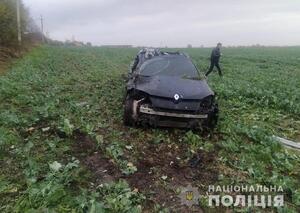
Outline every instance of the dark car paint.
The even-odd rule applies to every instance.
[[[199,100],[186,100],[180,99],[177,101],[174,100],[174,98],[165,98],[154,96],[150,96],[150,100],[152,104],[153,107],[161,109],[176,110],[185,111],[196,112],[200,109],[199,108],[201,101]]]
[[[135,89],[142,91],[152,96],[157,96],[165,98],[174,98],[174,95],[177,94],[180,96],[180,99],[199,100],[204,98],[210,95],[214,95],[213,91],[210,89],[205,80],[196,80],[181,78],[177,76],[173,76],[155,75],[157,76],[150,77],[138,76],[135,82]]]
[[[127,91],[131,91],[131,90],[144,92],[149,95],[153,107],[169,109],[175,110],[179,110],[194,111],[199,110],[199,105],[201,100],[208,96],[213,96],[214,92],[210,88],[205,80],[197,80],[184,78],[182,77],[166,75],[144,76],[138,74],[138,70],[135,73],[131,74],[127,83]],[[174,94],[178,94],[180,98],[179,101],[174,101]]]
[[[129,73],[126,89],[127,89],[125,101],[125,106],[132,106],[131,99],[139,100],[136,104],[142,103],[159,112],[186,114],[200,114],[207,115],[207,119],[195,119],[181,118],[162,116],[155,116],[143,113],[136,116],[133,112],[132,108],[125,108],[124,115],[125,123],[128,124],[137,123],[142,125],[159,126],[174,126],[186,128],[196,128],[203,124],[205,127],[214,128],[218,117],[218,107],[214,100],[215,95],[208,85],[206,81],[194,78],[186,78],[186,71],[181,74],[173,75],[172,68],[167,73],[163,72],[159,72],[152,76],[146,76],[141,74],[140,66]],[[183,54],[179,53],[175,53],[174,56],[183,57],[190,62],[191,62],[190,58]],[[212,105],[206,105],[207,100],[211,101]],[[175,100],[175,94],[179,95],[179,100]],[[199,72],[195,66],[196,76]],[[159,57],[170,58],[165,56],[154,56]]]

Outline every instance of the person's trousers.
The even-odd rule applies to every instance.
[[[218,70],[219,75],[222,76],[222,72],[220,67],[219,64],[219,60],[213,60],[212,58],[211,62],[210,67],[208,71],[205,75],[208,76],[213,70],[215,66]]]

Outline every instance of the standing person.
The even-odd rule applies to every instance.
[[[212,71],[215,65],[217,67],[219,75],[222,76],[222,72],[220,67],[219,64],[219,60],[221,56],[221,50],[222,44],[220,43],[218,43],[216,47],[212,50],[211,57],[211,62],[210,67],[208,71],[205,75],[208,76]]]

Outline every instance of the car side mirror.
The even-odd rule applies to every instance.
[[[139,75],[135,72],[130,73],[128,74],[128,78],[132,79],[137,77]]]
[[[128,74],[127,78],[130,79],[132,79],[134,77],[134,73],[128,73]]]

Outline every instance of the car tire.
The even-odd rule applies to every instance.
[[[128,94],[125,100],[124,107],[123,121],[124,125],[129,126],[133,126],[135,122],[133,118],[133,100]]]
[[[203,124],[204,129],[208,130],[212,130],[211,131],[215,129],[217,125],[218,121],[218,106],[219,105],[215,104],[214,109],[214,111],[209,114],[207,119]]]

